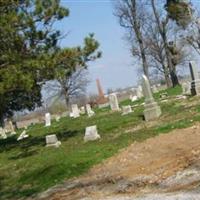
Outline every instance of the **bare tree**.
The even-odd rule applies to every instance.
[[[145,0],[118,0],[115,4],[115,12],[114,14],[118,17],[120,25],[126,29],[128,34],[127,38],[130,43],[131,41],[131,45],[132,51],[133,56],[137,56],[140,60],[142,60],[143,71],[145,75],[149,78],[149,72],[146,55],[146,47],[145,47],[143,35],[145,22],[145,12],[147,12],[148,11],[144,9],[146,2]]]
[[[53,81],[48,82],[45,86],[44,90],[46,91],[46,94],[48,97],[47,101],[51,99],[51,100],[56,101],[59,99],[64,99],[67,107],[71,99],[74,99],[84,95],[86,91],[87,86],[89,82],[87,75],[88,71],[86,69],[82,68],[79,69],[77,69],[71,76],[67,77],[64,79],[60,79]]]
[[[151,0],[151,2],[153,13],[155,17],[158,29],[159,32],[163,42],[166,56],[168,66],[170,73],[170,75],[173,87],[174,87],[179,84],[178,79],[176,72],[176,68],[174,64],[173,66],[172,60],[172,56],[170,50],[168,41],[166,25],[167,25],[169,21],[169,17],[167,14],[164,18],[160,18],[157,8],[155,4],[155,0]]]

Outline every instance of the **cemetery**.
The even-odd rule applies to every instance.
[[[158,1],[152,0],[81,1],[59,0],[27,0],[25,1],[1,1],[0,6],[1,51],[0,58],[0,200],[159,200],[200,200],[200,60],[200,3],[193,0],[189,1],[173,0]],[[125,46],[121,45],[122,39],[126,41]],[[68,21],[72,29],[68,30]],[[84,38],[81,43],[79,37]],[[94,29],[94,33],[89,32]]]

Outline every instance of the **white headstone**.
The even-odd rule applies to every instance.
[[[50,135],[47,135],[46,138],[46,147],[50,147],[51,146],[55,147],[59,147],[61,144],[60,140],[59,142],[56,135],[54,134]]]
[[[17,139],[17,141],[19,141],[28,137],[30,136],[27,134],[26,135],[26,130],[24,130]]]
[[[189,94],[187,95],[191,94],[191,87],[190,83],[187,82],[186,84],[186,82],[181,84],[182,86],[182,94],[184,95],[186,95]]]
[[[143,88],[143,91],[145,99],[145,103],[144,116],[146,121],[147,121],[158,118],[161,114],[161,110],[157,103],[154,99],[152,93],[150,86],[150,84],[148,78],[144,75],[142,76],[143,86],[142,84]]]
[[[138,97],[134,95],[130,95],[130,99],[132,103],[133,102],[139,99],[138,98]]]
[[[200,79],[198,71],[197,65],[195,61],[190,61],[189,65],[191,76],[192,81],[191,82],[191,95],[200,95]]]
[[[45,116],[45,125],[46,127],[51,126],[51,117],[50,113],[46,113]]]
[[[114,93],[113,93],[109,95],[109,100],[110,106],[112,111],[119,111],[120,110],[118,102],[117,95]]]
[[[136,87],[136,95],[138,99],[142,98],[143,96],[143,91],[141,85],[139,85],[137,89]]]
[[[97,127],[95,124],[94,126],[86,127],[84,139],[85,142],[90,141],[96,140],[100,138],[100,136],[97,131]]]
[[[86,104],[86,109],[88,117],[90,117],[94,115],[95,115],[95,113],[91,108],[90,104]]]
[[[126,115],[130,113],[132,113],[132,109],[130,105],[126,105],[128,106],[122,106],[122,113],[123,111],[122,115]]]
[[[80,116],[80,112],[78,108],[78,105],[76,104],[72,104],[71,106],[74,119],[75,118],[81,117]]]
[[[81,107],[80,108],[80,114],[84,115],[85,113],[85,107],[83,106]]]
[[[7,138],[7,136],[4,129],[1,127],[0,128],[0,138],[5,139]]]

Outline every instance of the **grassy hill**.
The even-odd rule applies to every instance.
[[[134,112],[128,115],[122,116],[120,112],[111,112],[109,108],[99,109],[95,109],[96,115],[90,118],[84,115],[77,119],[73,119],[66,117],[61,119],[60,122],[53,122],[51,127],[45,127],[42,125],[36,125],[28,128],[27,133],[31,136],[21,141],[16,141],[17,136],[10,137],[6,140],[0,140],[0,195],[1,199],[14,199],[31,196],[43,191],[52,186],[70,178],[78,176],[86,172],[92,166],[113,155],[123,148],[136,141],[140,142],[150,137],[153,137],[161,133],[167,133],[174,129],[187,127],[200,120],[200,106],[198,101],[198,97],[189,97],[186,99],[176,99],[175,96],[181,93],[181,87],[166,90],[169,94],[168,101],[161,101],[159,97],[161,92],[154,95],[162,109],[162,116],[157,120],[150,122],[144,122],[142,114],[143,110],[142,99],[133,103],[128,100],[121,103],[121,105],[135,105]],[[84,143],[83,139],[85,131],[85,126],[97,125],[98,131],[102,138],[97,141]],[[49,148],[45,147],[45,136],[49,134],[56,134],[62,145],[58,148]],[[20,134],[21,130],[17,132]]]

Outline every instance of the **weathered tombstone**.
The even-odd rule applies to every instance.
[[[185,83],[187,82],[181,84],[182,88],[182,93],[183,95],[187,95],[191,94],[190,85],[190,83]]]
[[[134,95],[130,95],[130,99],[132,103],[133,102],[139,99],[138,98],[138,97]]]
[[[90,117],[92,116],[95,115],[95,113],[91,108],[90,104],[86,104],[86,110],[89,118]]]
[[[61,144],[60,140],[59,142],[56,135],[54,134],[50,135],[47,135],[46,138],[46,147],[51,147],[51,146],[55,147],[59,147]]]
[[[81,107],[80,108],[80,114],[84,115],[85,113],[85,107],[83,106]]]
[[[139,84],[138,88],[136,88],[136,95],[138,99],[142,98],[143,96],[142,88]]]
[[[90,141],[96,140],[100,138],[100,136],[97,131],[97,127],[95,124],[94,126],[86,127],[84,139],[85,142]]]
[[[122,115],[126,115],[130,113],[132,113],[132,109],[130,105],[126,105],[128,106],[122,106],[122,113],[123,111]]]
[[[7,136],[4,129],[1,127],[0,128],[0,138],[5,139],[7,138]]]
[[[200,80],[197,68],[196,63],[195,61],[191,61],[190,60],[189,65],[191,76],[192,81],[191,82],[191,95],[200,95]]]
[[[46,127],[51,126],[51,117],[50,113],[46,113],[45,116],[45,125]]]
[[[15,135],[16,134],[13,124],[11,120],[7,120],[5,123],[5,125],[4,129],[6,133],[10,132],[10,135]]]
[[[24,130],[17,139],[17,141],[19,141],[28,137],[30,136],[27,134],[26,135],[26,130]]]
[[[112,111],[119,111],[120,110],[118,102],[117,95],[114,93],[113,93],[109,95],[109,100],[110,106]]]
[[[73,118],[77,118],[80,117],[80,112],[78,108],[78,105],[77,104],[73,104],[71,105],[73,116]]]
[[[152,94],[150,84],[148,79],[144,74],[142,77],[142,83],[143,91],[145,99],[145,103],[144,108],[145,106],[144,112],[144,116],[146,121],[147,121],[158,118],[161,114],[161,110],[157,103],[155,101]]]

